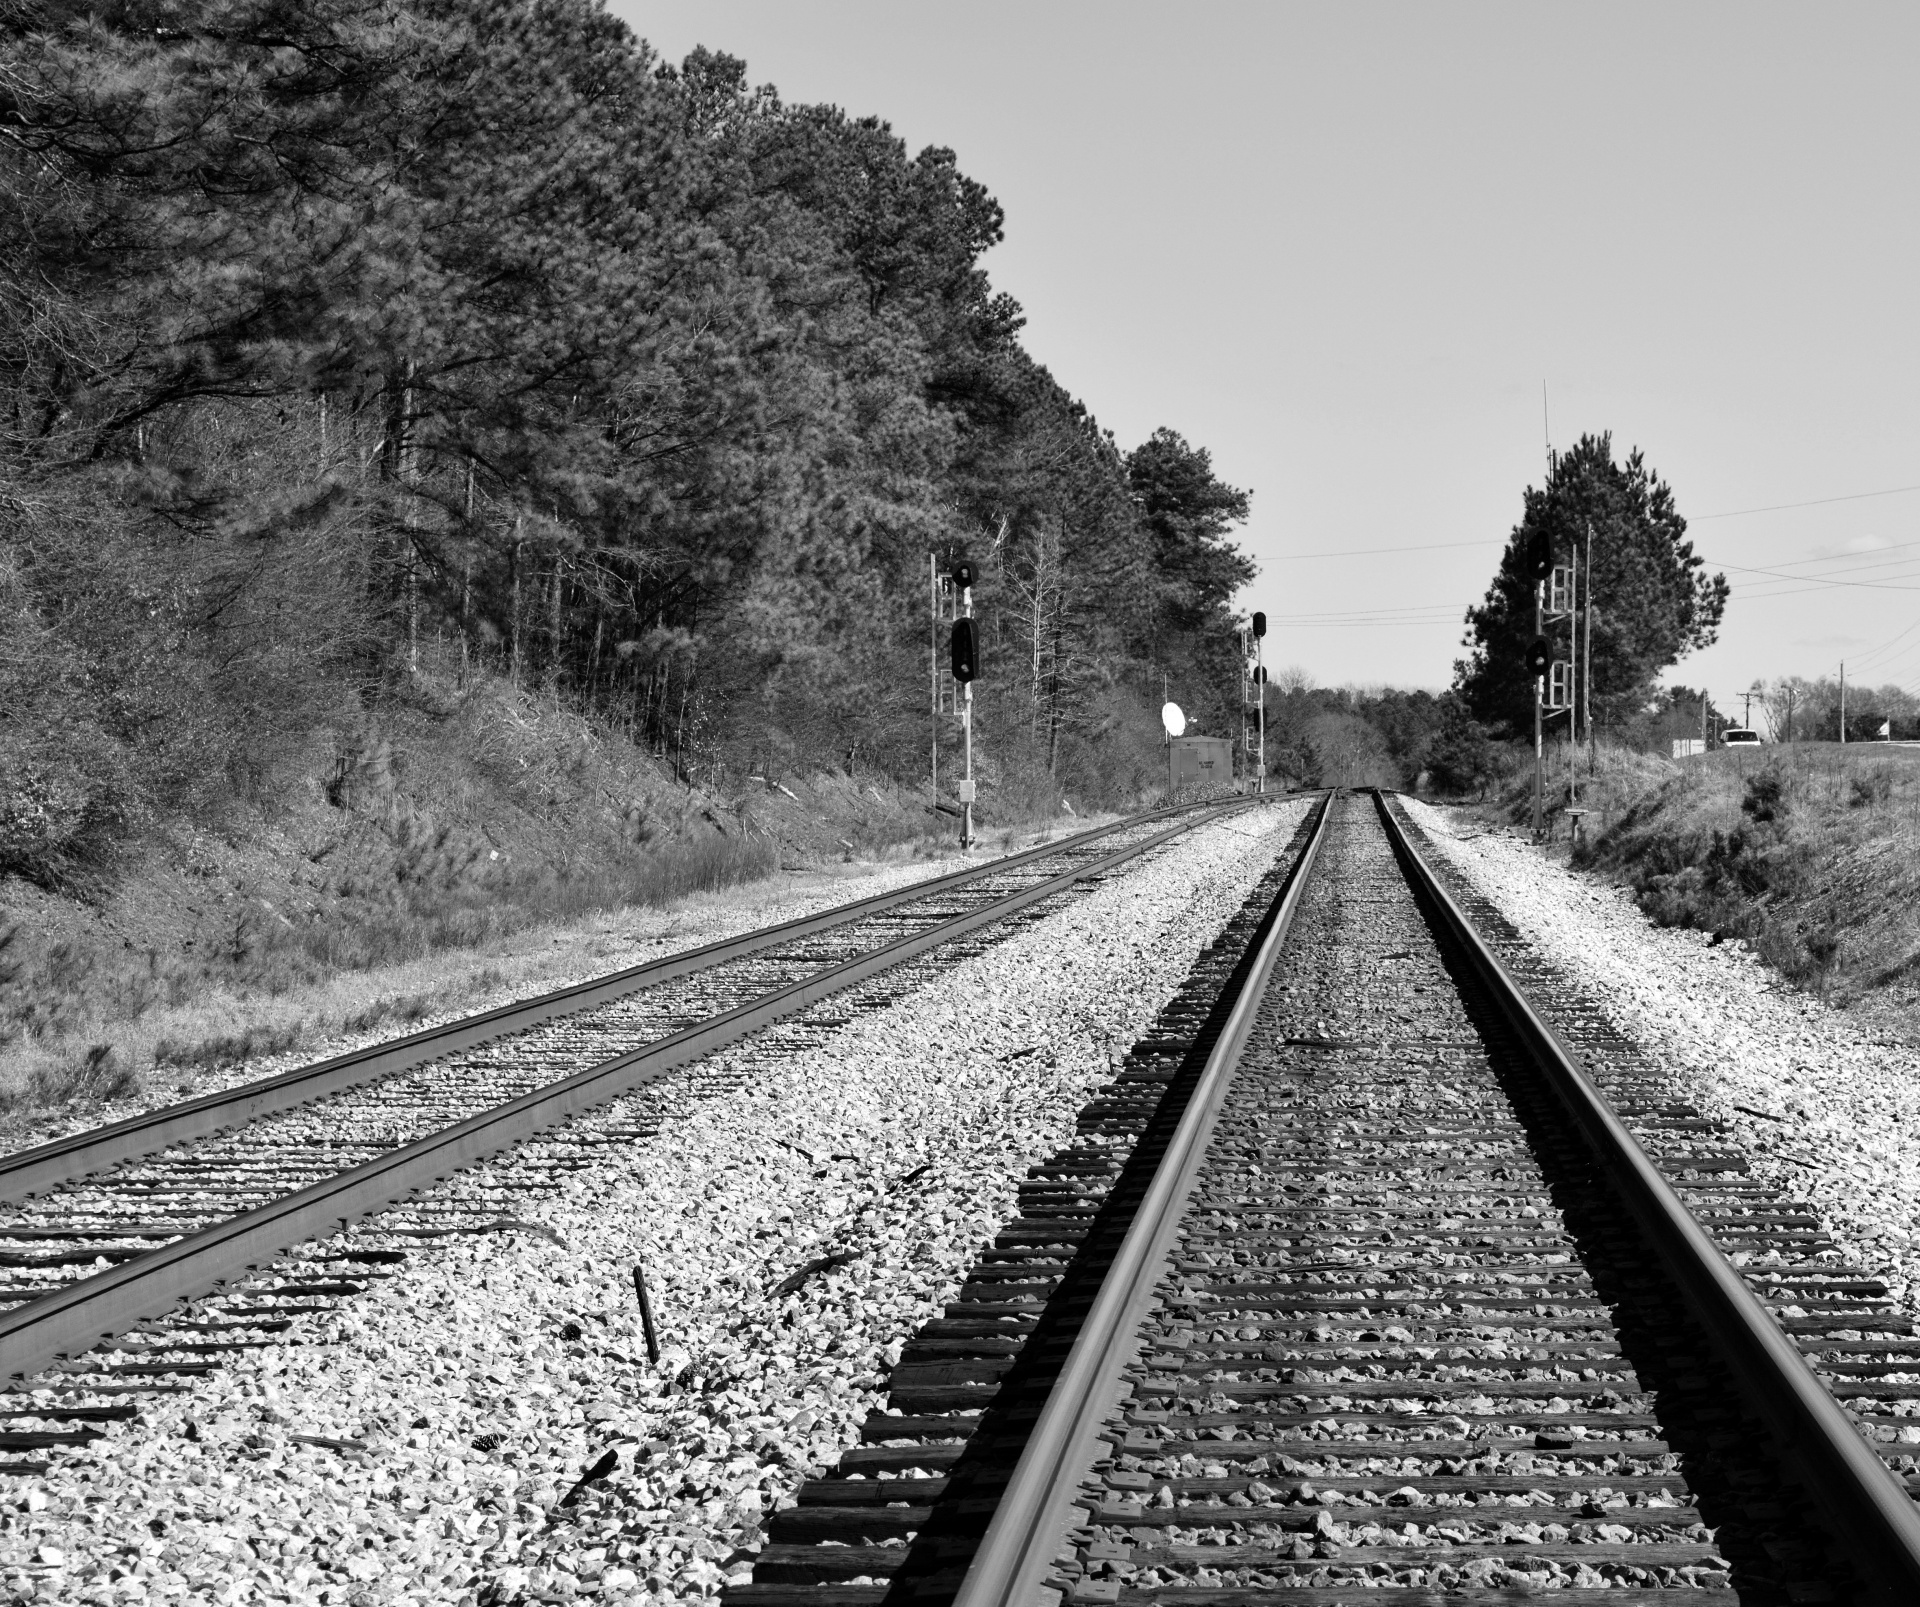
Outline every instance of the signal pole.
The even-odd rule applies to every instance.
[[[1263,795],[1265,788],[1264,739],[1264,702],[1266,678],[1264,674],[1263,645],[1267,622],[1264,612],[1256,611],[1251,618],[1255,644],[1255,689],[1257,700],[1257,770],[1255,791],[1257,795]]]
[[[972,678],[970,674],[962,685],[963,774],[957,792],[963,808],[961,845],[964,851],[974,845],[973,811],[976,792],[972,763],[972,719],[973,703]],[[970,622],[972,618],[971,583],[973,577],[970,565],[963,563],[956,567],[956,579],[960,584],[960,618]]]
[[[1577,834],[1580,815],[1577,808],[1577,729],[1578,701],[1573,688],[1569,685],[1567,694],[1569,727],[1567,753],[1568,765],[1568,812],[1573,824],[1573,832]],[[1579,664],[1579,554],[1577,543],[1568,573],[1568,626],[1570,635],[1568,668],[1570,681]]]
[[[1597,774],[1597,747],[1591,717],[1591,663],[1594,607],[1592,585],[1593,528],[1590,519],[1587,524],[1586,570],[1584,586],[1585,610],[1584,649],[1581,682],[1582,723],[1586,736],[1589,753],[1589,776]]]
[[[1533,838],[1536,843],[1541,840],[1543,824],[1543,720],[1544,678],[1536,674],[1534,708],[1534,779],[1532,821]],[[1535,582],[1535,639],[1542,638],[1544,625],[1542,591],[1545,582]]]
[[[961,556],[943,575],[936,557],[931,571],[934,645],[932,672],[935,725],[933,748],[935,804],[940,807],[938,788],[939,715],[949,715],[960,719],[963,739],[963,770],[956,787],[962,821],[961,845],[964,850],[974,845],[973,816],[976,788],[972,765],[972,683],[979,671],[979,642],[974,622],[971,594],[976,572],[970,561]],[[944,674],[939,661],[937,642],[941,623],[950,621],[950,661]]]
[[[1840,661],[1839,670],[1840,711],[1839,730],[1839,741],[1843,746],[1846,742],[1846,688],[1844,666],[1844,661]]]
[[[940,716],[943,711],[942,704],[939,657],[939,628],[942,621],[942,578],[940,574],[938,557],[930,552],[930,628],[929,633],[931,704],[932,714],[930,735],[932,800],[936,806],[940,797],[938,788]]]
[[[1237,631],[1241,729],[1235,741],[1235,762],[1242,791],[1250,791],[1248,773],[1252,767],[1254,746],[1251,722],[1249,718],[1250,696],[1252,686],[1250,637],[1247,627],[1240,627]]]
[[[1535,529],[1527,538],[1520,554],[1520,571],[1534,584],[1535,632],[1524,653],[1524,667],[1534,682],[1534,756],[1533,837],[1537,843],[1542,838],[1544,777],[1543,724],[1546,678],[1552,664],[1552,652],[1544,634],[1546,607],[1545,587],[1551,582],[1555,569],[1552,534],[1543,527]]]

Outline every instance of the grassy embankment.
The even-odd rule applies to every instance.
[[[800,770],[743,778],[725,793],[689,786],[612,732],[557,705],[487,679],[458,695],[445,685],[290,757],[277,784],[245,802],[230,797],[215,811],[158,814],[106,860],[80,867],[54,887],[0,876],[0,1112],[30,1129],[38,1114],[194,1092],[234,1063],[379,1034],[633,961],[634,911],[700,905],[679,926],[739,922],[747,912],[794,889],[793,870],[829,890],[851,864],[930,857],[952,852],[953,822],[928,812],[923,792],[882,778]],[[1057,799],[1003,798],[983,811],[987,848],[1035,825],[1034,808]],[[641,942],[672,942],[675,922],[647,922]]]
[[[1619,750],[1603,750],[1596,775],[1582,774],[1582,803],[1593,809],[1575,864],[1624,881],[1646,913],[1661,924],[1697,928],[1722,939],[1743,939],[1785,977],[1843,1007],[1864,1008],[1904,1035],[1920,1031],[1920,815],[1920,749],[1807,743],[1756,750],[1724,750],[1678,762]],[[1516,824],[1528,815],[1531,763],[1514,771],[1501,791],[1503,811]]]

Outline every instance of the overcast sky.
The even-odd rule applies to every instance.
[[[1543,381],[1555,445],[1610,429],[1619,457],[1636,444],[1674,489],[1700,551],[1734,583],[1721,643],[1672,672],[1726,702],[1757,676],[1835,673],[1919,688],[1920,581],[1920,93],[1920,7],[1154,4],[976,0],[957,6],[859,0],[620,0],[612,8],[671,60],[700,43],[738,55],[787,98],[885,117],[913,148],[946,144],[1006,208],[1006,239],[985,265],[1027,311],[1026,346],[1129,447],[1163,424],[1210,449],[1220,476],[1255,493],[1243,540],[1262,568],[1242,603],[1270,614],[1269,663],[1302,665],[1320,683],[1447,684],[1466,606],[1483,594],[1526,485],[1544,476]]]

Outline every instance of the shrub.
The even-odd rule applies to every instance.
[[[1443,794],[1462,796],[1471,793],[1483,797],[1496,772],[1496,747],[1483,726],[1471,718],[1457,698],[1445,699],[1441,725],[1426,755],[1426,769],[1432,789]]]

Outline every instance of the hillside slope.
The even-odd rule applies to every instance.
[[[393,1028],[499,982],[488,958],[517,935],[763,878],[784,868],[951,853],[953,823],[928,809],[925,794],[878,775],[841,772],[744,776],[726,793],[687,784],[617,731],[494,677],[420,678],[347,721],[319,728],[252,788],[220,787],[178,809],[154,808],[109,851],[66,865],[58,877],[0,876],[0,1106],[114,1098],[161,1068],[205,1068],[389,1022]],[[986,829],[1023,823],[1033,802],[984,794]],[[436,954],[467,957],[408,983],[408,967]]]
[[[1690,926],[1748,943],[1785,975],[1842,1006],[1872,1010],[1892,1028],[1912,1036],[1920,997],[1920,853],[1920,754],[1897,748],[1814,743],[1749,752],[1720,752],[1675,763],[1639,759],[1631,769],[1603,778],[1604,824],[1575,862],[1620,878],[1632,887],[1642,908],[1662,924]]]

